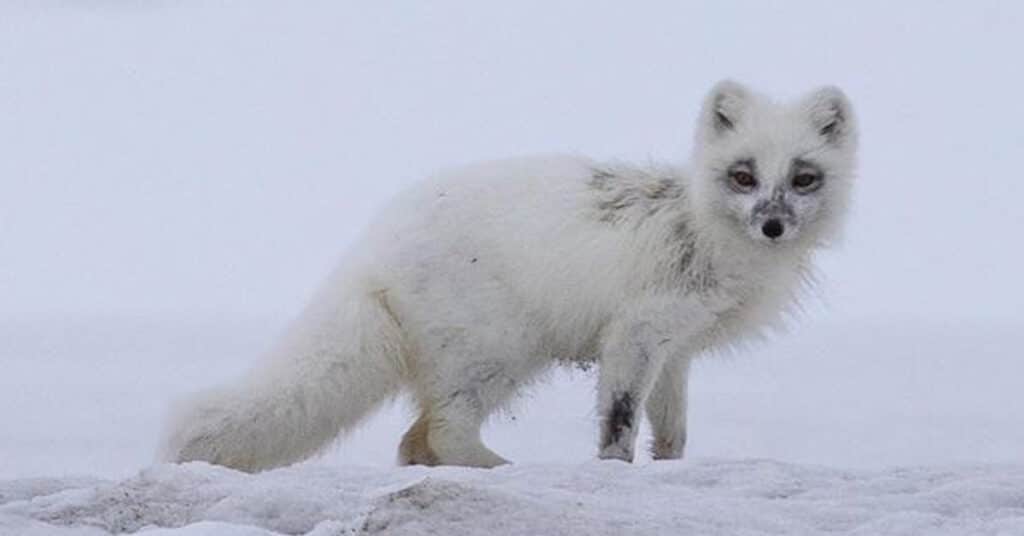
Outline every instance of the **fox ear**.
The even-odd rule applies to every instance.
[[[852,140],[855,136],[855,125],[851,106],[846,96],[838,87],[826,86],[815,91],[804,99],[804,110],[814,129],[831,144],[840,145]]]
[[[750,99],[750,91],[743,85],[732,80],[723,80],[716,84],[709,93],[705,100],[701,120],[703,130],[712,138],[718,137],[736,129],[737,125],[742,121],[744,113]]]

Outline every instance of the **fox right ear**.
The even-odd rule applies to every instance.
[[[713,137],[720,136],[735,129],[743,117],[744,110],[750,98],[750,92],[745,86],[732,80],[723,80],[716,84],[706,97],[702,114],[702,128]]]
[[[825,86],[815,91],[806,97],[803,102],[804,110],[812,125],[827,142],[834,145],[840,145],[856,136],[856,128],[850,103],[843,91],[836,86]]]

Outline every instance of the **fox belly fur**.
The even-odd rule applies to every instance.
[[[264,470],[309,458],[398,392],[408,391],[421,412],[400,443],[399,463],[491,467],[507,462],[481,442],[481,424],[542,371],[560,361],[598,364],[599,457],[632,461],[639,421],[645,413],[653,431],[652,454],[657,460],[681,457],[686,439],[686,386],[690,360],[702,351],[753,336],[780,322],[809,273],[811,253],[837,235],[853,178],[857,136],[849,102],[839,89],[826,86],[793,103],[777,103],[728,80],[714,87],[703,104],[691,167],[641,167],[562,155],[492,162],[441,173],[400,196],[379,217],[261,366],[239,383],[199,395],[177,409],[164,444],[164,456],[171,461],[201,460],[249,471]]]

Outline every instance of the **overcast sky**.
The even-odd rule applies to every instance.
[[[1017,2],[754,2],[525,2],[236,2],[77,1],[0,3],[0,315],[51,313],[291,314],[297,311],[371,215],[393,193],[439,167],[468,161],[538,152],[576,152],[600,158],[687,160],[700,98],[717,79],[731,76],[769,94],[791,98],[824,83],[841,85],[850,95],[862,124],[862,166],[847,243],[822,260],[829,315],[837,319],[886,316],[1019,321],[1024,298],[1021,286],[1024,119],[1024,15]]]

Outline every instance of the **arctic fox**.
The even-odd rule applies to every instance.
[[[164,445],[164,456],[171,461],[202,460],[247,471],[264,470],[309,458],[388,398],[405,389],[419,406],[419,417],[400,441],[399,463],[490,467],[507,462],[481,442],[481,423],[542,371],[558,361],[598,365],[599,458],[632,461],[641,411],[651,423],[654,459],[680,458],[686,439],[686,397],[689,363],[696,354],[761,333],[780,322],[809,273],[811,253],[839,233],[854,175],[857,134],[850,103],[839,89],[825,86],[795,102],[777,103],[733,81],[722,81],[709,92],[700,115],[690,169],[604,163],[576,157],[543,157],[485,163],[441,174],[408,191],[384,211],[260,368],[239,384],[205,394],[179,408]]]

